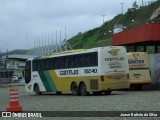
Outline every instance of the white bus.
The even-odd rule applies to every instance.
[[[125,47],[119,46],[111,46],[109,47],[101,47],[97,48],[80,50],[70,51],[54,54],[50,56],[42,57],[31,59],[26,62],[25,73],[25,85],[26,91],[30,91],[30,92],[34,91],[37,95],[41,94],[45,92],[55,92],[60,95],[62,92],[72,92],[73,95],[86,95],[90,92],[97,94],[105,93],[106,94],[110,94],[112,90],[116,90],[120,89],[129,88],[129,81],[128,83],[129,72],[127,54]]]
[[[151,76],[150,63],[149,56],[147,52],[130,52],[132,53],[127,53],[129,66],[129,77],[130,87],[135,89],[138,90],[142,90],[142,85],[152,84],[151,83]]]

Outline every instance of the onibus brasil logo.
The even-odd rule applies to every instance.
[[[110,51],[107,52],[109,53],[113,56],[119,55],[118,54],[119,49],[113,49]]]

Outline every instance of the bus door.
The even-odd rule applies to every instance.
[[[28,84],[31,80],[31,61],[27,61],[26,63],[25,70],[25,83]]]

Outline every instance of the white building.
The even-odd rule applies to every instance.
[[[25,66],[26,60],[32,58],[36,57],[38,56],[31,55],[27,55],[13,54],[15,55],[11,55],[3,56],[2,59],[3,60],[5,65],[5,69],[1,70],[2,71],[13,70],[13,75],[22,76],[23,76],[23,72],[25,68]]]

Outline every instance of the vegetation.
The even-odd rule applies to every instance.
[[[111,45],[111,36],[113,32],[114,26],[116,24],[122,24],[124,28],[122,29],[125,30],[130,29],[134,27],[138,26],[147,22],[151,22],[150,18],[154,11],[159,7],[160,7],[160,0],[157,0],[157,1],[149,3],[149,5],[145,6],[138,6],[136,2],[133,3],[133,7],[128,9],[128,11],[124,14],[119,14],[116,16],[111,20],[104,23],[101,27],[90,30],[84,33],[80,33],[78,34],[74,37],[70,39],[69,40],[70,45],[75,49],[91,48],[93,47],[106,46]],[[152,21],[160,22],[160,18],[156,18]]]

